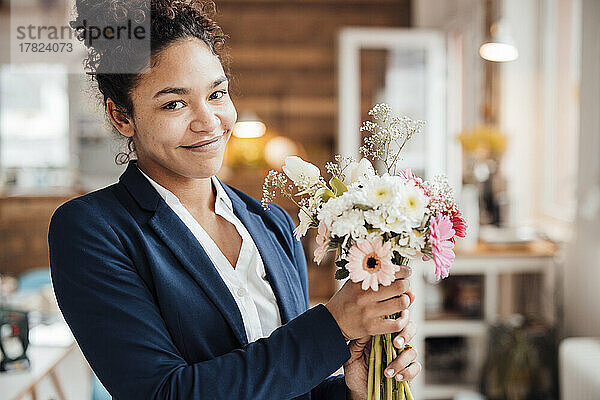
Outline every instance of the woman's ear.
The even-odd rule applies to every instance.
[[[105,104],[107,113],[111,121],[118,131],[123,135],[127,137],[133,137],[135,132],[135,128],[132,120],[116,105],[112,99],[107,98]]]

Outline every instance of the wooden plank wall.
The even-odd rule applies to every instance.
[[[15,277],[28,270],[41,267],[49,267],[47,235],[51,215],[58,206],[76,195],[75,194],[67,196],[28,196],[0,197],[0,274],[7,274]]]
[[[337,35],[340,28],[347,26],[407,27],[410,23],[410,0],[216,0],[217,11],[216,20],[230,37],[229,43],[231,51],[233,79],[231,83],[233,99],[239,114],[245,110],[255,111],[270,129],[301,143],[313,162],[322,167],[331,157],[335,149],[337,126]],[[382,74],[368,74],[381,66],[381,58],[362,57],[361,62],[365,77],[362,83],[366,95],[375,86],[374,77]],[[238,182],[253,196],[260,197],[260,175],[257,182],[250,183],[244,175],[245,180]],[[366,107],[372,104],[367,100]]]

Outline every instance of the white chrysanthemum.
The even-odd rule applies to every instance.
[[[333,221],[340,217],[345,211],[351,209],[353,205],[352,193],[348,191],[341,196],[336,197],[330,199],[322,205],[321,209],[318,212],[318,219],[324,221],[328,227],[331,227]]]
[[[425,244],[425,235],[417,230],[413,229],[409,229],[409,230],[401,233],[400,236],[395,237],[393,248],[397,252],[404,257],[415,259],[421,251]]]
[[[412,223],[412,227],[416,227],[420,226],[426,211],[427,211],[428,198],[422,189],[411,183],[406,183],[401,197],[401,205],[408,220]]]
[[[396,236],[393,241],[393,250],[397,251],[401,256],[409,258],[415,258],[417,254],[418,250],[411,247],[410,244],[410,238],[408,233],[404,232],[399,235],[401,236]]]
[[[406,258],[412,259],[416,258],[417,254],[417,250],[414,249],[409,247],[401,247],[397,249],[397,250],[400,255]]]
[[[393,202],[396,195],[396,188],[393,182],[385,177],[374,177],[365,183],[364,189],[368,205],[375,208],[388,205]]]
[[[424,232],[419,231],[415,229],[413,229],[409,231],[409,238],[410,247],[412,248],[420,251],[425,245],[425,236]]]
[[[376,229],[379,229],[385,232],[389,232],[390,230],[387,225],[386,220],[387,214],[384,210],[378,209],[368,210],[364,212],[364,217],[366,222]]]
[[[394,208],[391,208],[386,219],[386,224],[389,230],[393,232],[399,233],[406,232],[411,229],[412,229],[411,222],[407,217],[403,211],[399,211]]]
[[[407,247],[409,244],[409,239],[408,235],[404,232],[403,233],[396,237],[397,246],[402,247]]]
[[[364,216],[361,210],[352,209],[346,211],[338,218],[333,221],[331,225],[331,231],[333,235],[341,237],[348,235],[355,237],[366,235],[366,229],[364,226]]]

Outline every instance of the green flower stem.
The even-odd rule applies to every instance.
[[[386,353],[386,368],[393,361],[392,356],[392,351],[391,334],[389,333],[385,335]],[[392,400],[393,382],[394,378],[386,378],[385,386],[386,400]]]
[[[381,374],[382,354],[382,350],[381,335],[376,335],[375,360],[375,376],[374,380],[375,384],[375,400],[381,400]]]
[[[401,386],[399,381],[398,381],[394,378],[393,382],[394,390],[394,396],[393,400],[404,400],[404,393],[403,386]],[[397,358],[397,354],[398,354],[396,349],[393,345],[392,348],[392,356],[394,360]]]
[[[410,386],[408,381],[403,381],[401,382],[404,389],[404,391],[406,395],[406,399],[409,400],[414,400],[412,393],[410,389]],[[412,347],[409,345],[405,345],[403,349],[400,349],[398,354],[399,354],[403,351],[408,349]]]
[[[409,384],[407,381],[402,381],[402,383],[404,390],[406,393],[406,399],[409,400],[414,400],[414,399],[411,392]]]
[[[283,194],[287,197],[301,210],[308,216],[312,219],[314,224],[318,225],[319,221],[315,218],[302,206],[296,201],[295,200],[291,194]]]
[[[394,378],[388,378],[383,373],[387,366],[401,354],[401,352],[412,347],[406,344],[403,349],[397,349],[393,344],[393,338],[397,335],[392,334],[376,335],[371,338],[371,351],[369,359],[369,365],[367,383],[367,387],[368,393],[367,400],[414,400],[408,381],[398,381]],[[399,261],[400,265],[408,265],[408,258],[401,257]],[[400,312],[390,315],[384,317],[386,318],[396,319],[400,317]],[[383,351],[385,351],[385,362],[383,358]]]
[[[368,379],[368,400],[373,400],[374,375],[375,353],[375,339],[373,336],[371,339],[371,348],[369,360]]]

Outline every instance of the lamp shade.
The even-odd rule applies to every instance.
[[[481,45],[479,51],[481,57],[486,60],[497,62],[507,62],[516,60],[519,56],[518,51],[511,37],[506,24],[502,19],[492,25],[490,29],[491,33],[491,40]]]
[[[233,136],[240,138],[256,138],[260,137],[264,135],[266,131],[266,125],[260,120],[256,114],[248,111],[244,111],[240,116],[233,129]]]

